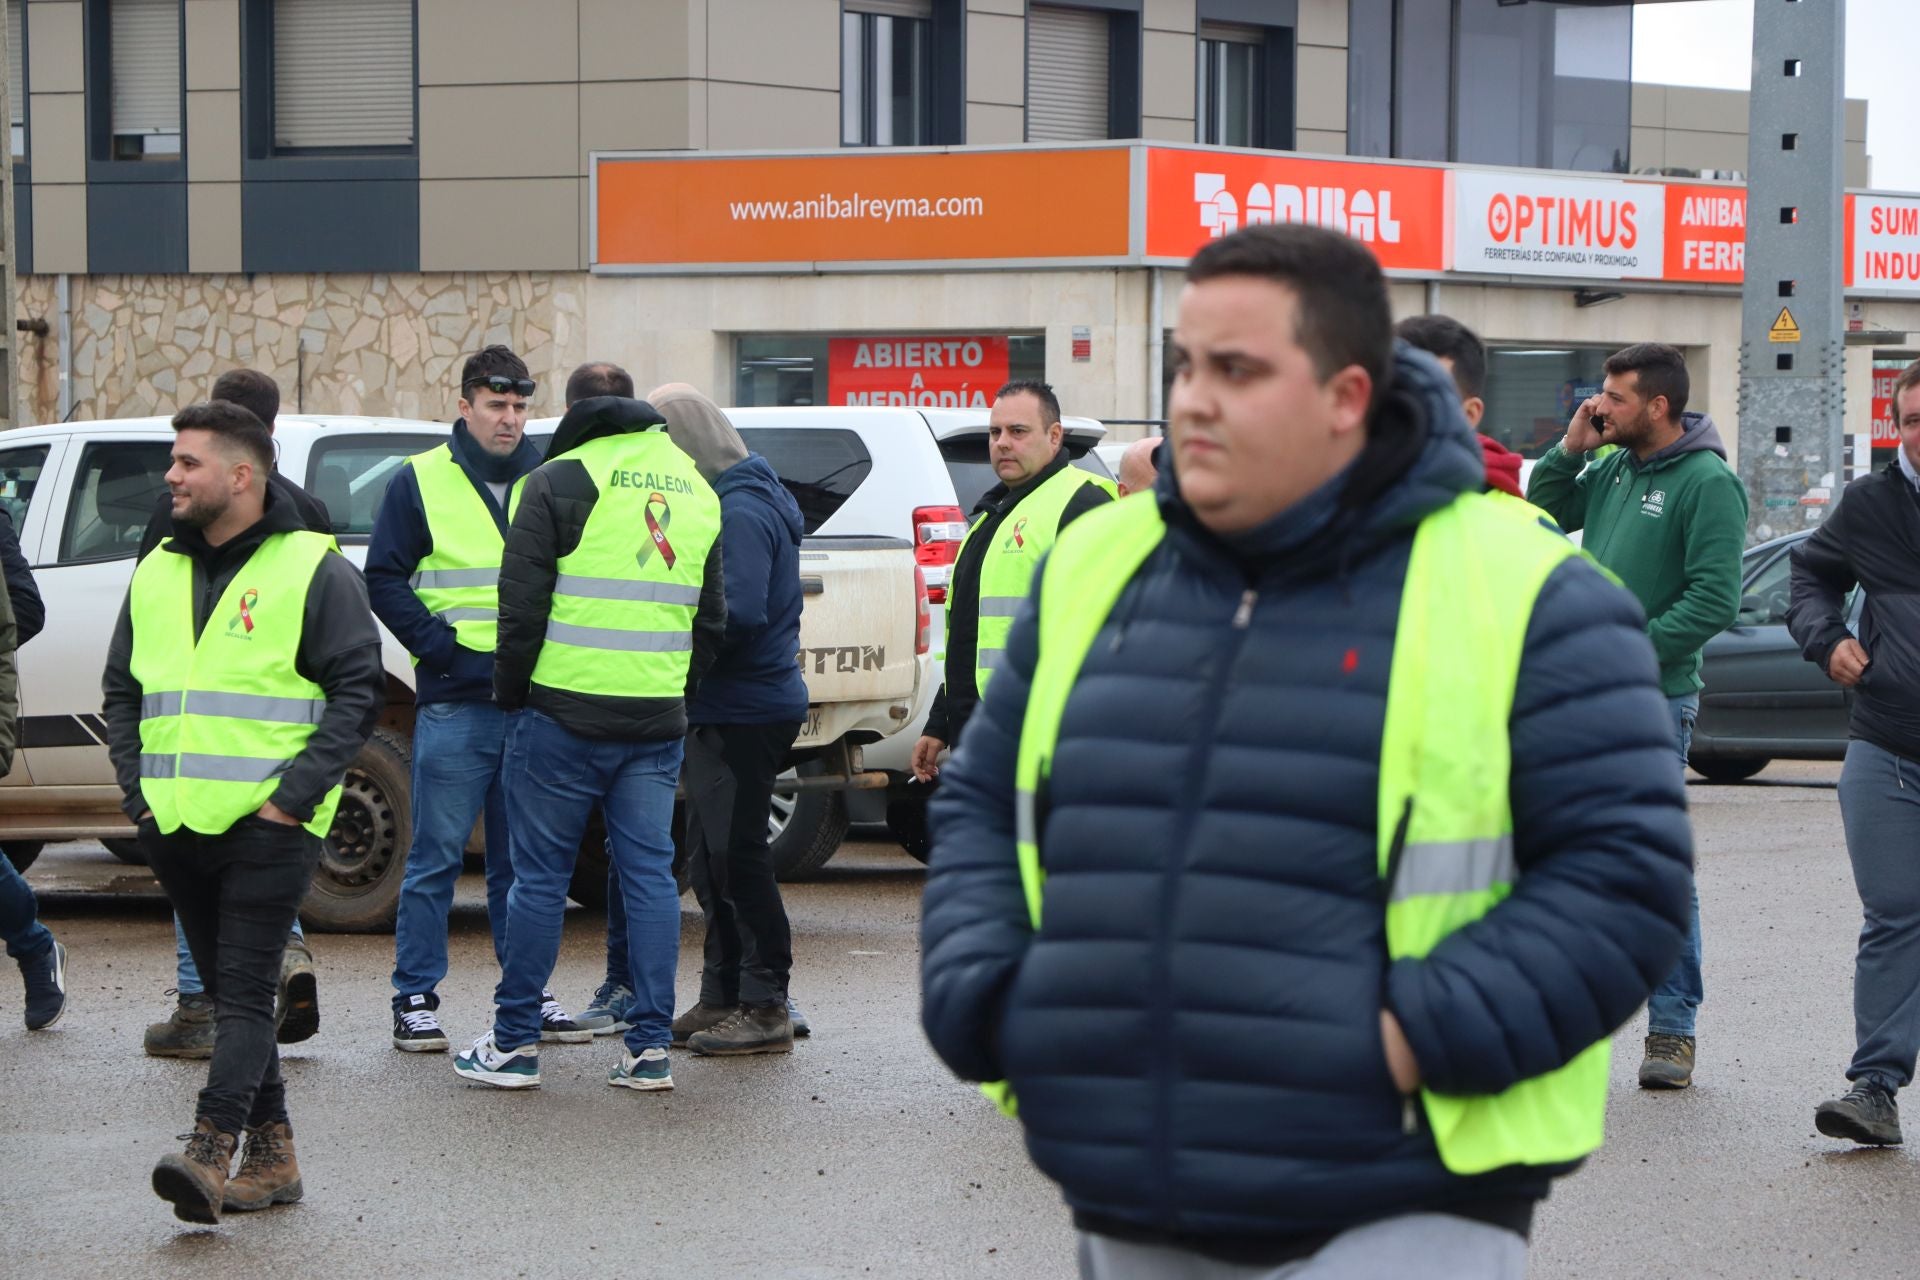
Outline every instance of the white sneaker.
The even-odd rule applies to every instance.
[[[456,1055],[453,1064],[456,1074],[469,1081],[503,1089],[537,1088],[540,1084],[537,1049],[530,1045],[502,1052],[495,1043],[493,1033],[489,1031],[477,1039],[470,1049]]]
[[[646,1091],[670,1090],[674,1087],[670,1072],[669,1057],[666,1050],[658,1047],[644,1050],[639,1055],[623,1054],[621,1063],[609,1072],[608,1085]]]

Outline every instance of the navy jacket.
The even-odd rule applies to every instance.
[[[1008,654],[932,800],[934,840],[923,911],[923,1025],[936,1051],[960,1077],[1012,1082],[1032,1159],[1061,1186],[1083,1228],[1195,1247],[1296,1257],[1302,1240],[1418,1209],[1452,1212],[1523,1229],[1553,1170],[1508,1169],[1468,1179],[1446,1172],[1422,1120],[1408,1134],[1377,1025],[1383,1004],[1402,1022],[1428,1085],[1442,1092],[1492,1092],[1562,1064],[1627,1020],[1679,956],[1690,885],[1691,844],[1670,720],[1639,606],[1584,559],[1569,559],[1548,580],[1529,626],[1511,723],[1517,884],[1512,897],[1421,959],[1387,963],[1377,851],[1378,761],[1398,610],[1413,533],[1422,516],[1485,482],[1480,450],[1437,363],[1402,354],[1364,455],[1348,472],[1267,524],[1229,541],[1208,533],[1181,502],[1172,467],[1155,487],[1169,533],[1124,591],[1090,651],[1067,705],[1039,822],[1047,880],[1041,931],[1030,930],[1014,853],[1015,751],[1036,660],[1035,599],[1014,622]]]
[[[798,559],[805,526],[797,503],[764,457],[754,453],[719,475],[712,484],[722,508],[721,551],[725,567],[726,629],[718,656],[687,702],[689,724],[783,724],[804,722],[808,711],[808,692],[797,662],[803,600]]]
[[[415,702],[492,701],[494,656],[458,645],[454,627],[430,613],[408,582],[421,561],[432,552],[432,540],[416,474],[410,465],[400,469],[387,488],[371,534],[364,570],[369,598],[376,616],[417,660]],[[470,435],[463,420],[455,422],[449,442],[454,457],[481,496],[504,538],[508,530],[507,514],[486,483],[512,483],[541,465],[540,449],[525,437],[516,451],[504,460],[486,453]]]

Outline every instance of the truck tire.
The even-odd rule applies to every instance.
[[[33,864],[44,849],[45,841],[9,841],[4,846],[5,855],[17,871],[23,873]]]
[[[411,744],[390,730],[377,729],[346,771],[340,805],[301,913],[306,928],[326,932],[379,932],[393,929],[411,831],[410,782]]]
[[[775,794],[769,821],[771,840],[770,851],[777,881],[785,883],[804,879],[818,872],[834,855],[846,835],[849,820],[843,796],[835,792],[809,791],[787,795]]]
[[[1767,757],[1727,757],[1715,756],[1702,759],[1689,759],[1689,765],[1711,783],[1732,783],[1746,780],[1758,774],[1772,761]]]
[[[125,837],[101,839],[101,844],[118,860],[126,864],[136,866],[147,866],[147,858],[137,838]]]

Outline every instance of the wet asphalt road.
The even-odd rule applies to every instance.
[[[199,1230],[177,1222],[146,1186],[150,1165],[188,1126],[205,1065],[145,1059],[138,1046],[144,1023],[163,1014],[172,970],[171,928],[152,882],[92,845],[50,848],[32,872],[48,921],[72,951],[70,1012],[53,1031],[22,1031],[12,977],[0,984],[0,1276],[291,1274],[362,1276],[458,1270],[479,1275],[1070,1277],[1073,1235],[1056,1193],[1027,1165],[1017,1129],[938,1067],[916,1028],[919,867],[888,845],[849,844],[819,881],[788,888],[797,952],[794,993],[817,1027],[792,1056],[713,1061],[675,1053],[673,1094],[643,1095],[604,1086],[613,1044],[543,1047],[543,1088],[515,1095],[464,1086],[443,1055],[400,1056],[387,1045],[390,937],[320,937],[321,1033],[287,1054],[290,1097],[307,1193],[305,1202]],[[1902,1150],[1854,1151],[1814,1134],[1811,1106],[1840,1087],[1851,1040],[1850,963],[1858,921],[1832,787],[1837,765],[1776,765],[1752,785],[1691,788],[1699,840],[1708,991],[1695,1089],[1651,1096],[1632,1088],[1640,1029],[1621,1033],[1607,1147],[1544,1206],[1534,1234],[1534,1277],[1864,1277],[1920,1275],[1920,1162]],[[456,1043],[484,1031],[493,962],[477,876],[463,880],[441,1015]],[[596,918],[572,911],[555,988],[576,1010],[597,980],[602,954]],[[700,919],[686,900],[680,990],[695,991]]]

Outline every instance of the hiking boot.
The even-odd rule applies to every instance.
[[[574,1021],[595,1036],[624,1032],[632,1027],[624,1018],[634,999],[634,992],[626,986],[613,983],[603,983],[594,993],[589,1005]]]
[[[185,1153],[164,1155],[154,1167],[151,1182],[156,1194],[172,1203],[176,1217],[186,1222],[218,1224],[237,1136],[217,1130],[210,1119],[203,1117],[197,1120],[194,1132],[181,1136],[186,1143]]]
[[[783,1001],[764,1005],[742,1005],[726,1020],[713,1027],[689,1036],[688,1046],[696,1055],[727,1056],[791,1052],[795,1041],[792,1026]]]
[[[789,1020],[792,1025],[793,1035],[796,1039],[810,1037],[811,1029],[809,1021],[792,999],[788,998],[785,1002]]]
[[[1852,1141],[1862,1145],[1891,1146],[1903,1143],[1894,1094],[1877,1083],[1869,1080],[1855,1081],[1843,1097],[1822,1102],[1815,1109],[1815,1127],[1823,1135]]]
[[[190,1059],[207,1059],[212,1056],[215,1036],[214,1009],[212,998],[203,993],[184,993],[170,990],[166,993],[178,996],[176,1007],[167,1020],[149,1025],[144,1033],[143,1049],[149,1056]]]
[[[407,995],[404,1004],[394,1012],[393,1047],[405,1052],[445,1052],[449,1047],[449,1042],[437,1019],[438,998],[433,993]]]
[[[290,1125],[285,1122],[276,1122],[246,1131],[244,1150],[237,1171],[225,1185],[223,1208],[231,1211],[252,1211],[300,1200],[304,1192],[292,1140]]]
[[[25,987],[25,1025],[28,1030],[40,1030],[52,1026],[62,1015],[66,1002],[65,973],[67,953],[64,945],[57,941],[39,955],[20,959],[18,963]]]
[[[620,1063],[609,1073],[608,1082],[610,1086],[646,1091],[664,1091],[673,1089],[667,1050],[656,1047],[644,1050],[638,1055],[624,1054]]]
[[[1682,1089],[1690,1087],[1695,1058],[1695,1037],[1655,1033],[1646,1037],[1644,1058],[1639,1071],[1639,1086],[1644,1089]]]
[[[303,938],[295,936],[289,938],[283,957],[275,1014],[276,1039],[279,1044],[292,1044],[308,1040],[317,1032],[319,1021],[316,977],[311,949]]]
[[[674,1019],[671,1025],[671,1047],[687,1047],[690,1036],[716,1026],[728,1019],[737,1011],[737,1006],[726,1006],[697,1003]]]
[[[594,1032],[571,1019],[564,1009],[550,991],[542,991],[540,1042],[588,1043],[593,1039]]]
[[[474,1042],[470,1049],[455,1055],[453,1066],[456,1074],[471,1082],[504,1089],[536,1088],[540,1083],[537,1049],[532,1044],[504,1051],[498,1047],[490,1030]]]

